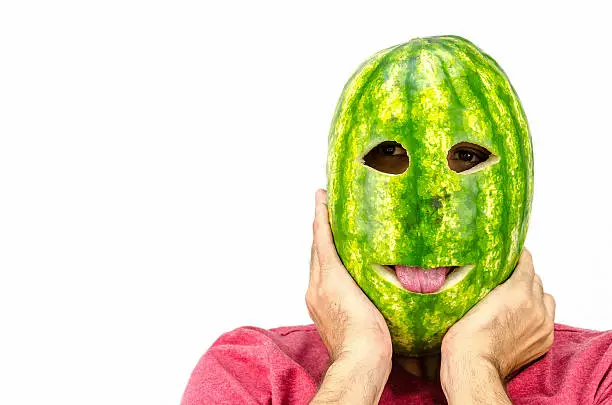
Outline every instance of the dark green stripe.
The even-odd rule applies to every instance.
[[[407,110],[407,131],[409,135],[406,139],[411,139],[414,143],[418,142],[414,136],[414,122],[412,114],[412,107],[414,103],[414,97],[418,97],[419,92],[415,90],[411,93],[411,85],[414,81],[413,76],[417,71],[416,67],[418,60],[420,47],[413,52],[407,60],[407,69],[405,77],[405,92],[408,103]],[[420,166],[415,162],[411,162],[410,169],[412,172],[411,178],[412,182],[411,187],[418,196],[419,194],[419,179],[421,175]],[[417,200],[415,208],[415,220],[417,224],[421,224],[421,213],[420,202]],[[418,236],[413,246],[424,246],[422,232],[420,227],[416,228]],[[422,262],[415,265],[423,266]],[[422,259],[422,254],[418,256]],[[421,340],[421,335],[417,337]]]
[[[518,225],[522,219],[527,218],[526,212],[527,202],[530,198],[529,191],[529,182],[532,177],[530,173],[524,172],[530,169],[526,167],[525,160],[525,152],[523,148],[523,142],[524,136],[521,125],[517,120],[517,114],[522,113],[514,108],[514,98],[520,103],[518,97],[505,73],[497,63],[490,56],[479,50],[476,46],[472,44],[473,49],[469,50],[479,58],[484,59],[485,63],[494,66],[488,70],[491,71],[494,77],[494,85],[496,98],[505,106],[510,117],[510,121],[514,130],[513,136],[511,140],[516,144],[518,162],[513,162],[519,170],[521,178],[516,178],[506,184],[513,184],[520,183],[523,187],[523,191],[520,196],[511,195],[509,199],[510,204],[514,198],[517,198],[517,203],[523,204],[523,209],[521,215],[516,212],[516,224]],[[525,238],[521,228],[517,237],[520,246],[521,240]],[[511,213],[517,210],[508,211],[506,212]],[[514,254],[517,252],[510,252]]]
[[[363,208],[363,212],[368,212],[372,213],[376,211],[377,203],[377,196],[373,192],[371,195],[365,194],[372,189],[364,186],[364,182],[370,180],[369,176],[377,176],[368,170],[364,170],[355,180],[361,182],[362,187],[358,187],[359,193],[351,203],[360,204]],[[382,59],[379,65],[376,69],[376,74],[381,73],[381,68],[387,68],[396,61],[404,58],[411,53],[410,44],[406,43],[393,50]],[[369,135],[363,138],[363,143],[368,142],[376,135],[372,132],[373,128],[373,124],[378,119],[378,115],[371,112],[378,111],[376,106],[372,101],[372,96],[365,100],[359,113],[368,117],[368,125]],[[363,86],[372,91],[367,93],[365,97],[376,95],[375,94],[376,87],[380,84],[380,81],[373,81],[379,77],[384,81],[384,75],[371,76],[369,82]]]
[[[378,65],[372,69],[372,70],[363,81],[364,85],[357,89],[353,100],[342,100],[342,106],[338,110],[336,115],[332,123],[332,127],[335,127],[335,121],[340,118],[341,111],[348,109],[350,117],[349,125],[344,127],[342,133],[336,136],[335,143],[341,142],[341,150],[345,150],[350,140],[351,133],[356,120],[359,116],[358,111],[362,97],[370,87],[372,78],[386,65],[385,63],[395,51],[391,50],[378,61]],[[345,211],[342,205],[353,203],[353,201],[348,201],[346,197],[346,191],[345,187],[336,187],[336,196],[333,201],[339,221],[344,221]],[[353,157],[344,156],[337,159],[341,161],[337,168],[338,181],[335,183],[339,185],[344,184],[344,179],[346,172],[347,160]],[[349,88],[354,78],[358,76],[359,70],[352,77],[345,87],[345,91]],[[364,63],[361,69],[365,68],[369,63]],[[349,105],[344,104],[349,101]],[[332,144],[328,146],[332,149]]]
[[[532,192],[530,194],[530,188],[533,187],[533,178],[534,180],[533,166],[527,166],[527,154],[532,155],[533,147],[526,115],[523,109],[519,97],[508,78],[503,82],[507,84],[508,89],[501,89],[507,91],[502,91],[503,96],[502,100],[506,105],[512,116],[512,121],[519,144],[519,155],[521,159],[519,167],[524,168],[524,193],[522,198],[524,205],[522,216],[528,223],[529,215],[529,208],[531,204]],[[525,131],[523,131],[523,127],[518,121],[518,116],[522,116],[525,122]],[[505,72],[500,68],[498,64],[489,57],[500,70],[499,75],[505,77]],[[529,150],[525,150],[525,143],[529,143]],[[526,232],[518,236],[524,240]],[[517,108],[516,110],[514,101],[516,101]],[[533,165],[533,158],[530,163]]]
[[[495,137],[499,132],[497,124],[492,113],[486,95],[480,90],[485,88],[484,84],[481,79],[478,73],[466,68],[467,86],[478,101],[482,110],[486,111],[485,119],[493,130],[493,141],[498,141],[494,144],[498,149],[500,157],[500,161],[496,164],[502,165],[504,173],[507,173],[508,167],[505,157],[505,146],[502,137]],[[508,182],[502,182],[501,186],[503,190],[501,199],[504,209],[500,230],[501,235],[508,235],[508,213],[510,208]],[[477,68],[481,67],[479,63],[472,58],[466,51],[465,46],[458,50],[456,45],[444,43],[444,46],[450,46],[454,51],[448,51],[456,55],[459,52],[463,52],[468,60]],[[503,257],[507,257],[510,247],[511,241],[505,237],[501,238],[503,246]]]
[[[508,95],[508,94],[502,91],[500,97],[501,102],[505,104],[508,110],[515,133],[515,139],[517,142],[517,151],[518,149],[517,157],[521,160],[517,163],[517,167],[524,170],[522,179],[515,179],[516,182],[523,185],[523,192],[520,199],[523,206],[523,210],[521,214],[521,218],[526,218],[527,214],[526,210],[528,206],[527,201],[530,198],[529,193],[529,182],[531,177],[529,173],[524,172],[530,170],[525,163],[525,152],[522,143],[517,141],[524,139],[520,125],[517,121],[512,101]],[[523,235],[519,233],[518,238],[519,242]],[[517,220],[521,220],[518,217]]]

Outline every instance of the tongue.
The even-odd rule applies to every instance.
[[[403,287],[410,291],[420,293],[432,293],[438,291],[444,283],[446,276],[451,269],[451,267],[441,267],[429,269],[426,270],[419,267],[409,266],[404,266],[396,265],[395,268],[396,274]]]

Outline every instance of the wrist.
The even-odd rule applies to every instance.
[[[391,356],[382,353],[352,352],[343,352],[329,367],[337,370],[337,374],[342,375],[350,375],[354,377],[363,374],[368,374],[368,378],[377,381],[386,381],[391,371],[392,365]]]
[[[464,341],[448,343],[443,341],[441,353],[441,362],[444,367],[446,372],[452,372],[454,368],[460,368],[465,367],[474,368],[496,374],[503,381],[505,376],[504,369],[494,354],[495,350],[486,341],[476,340],[469,341],[471,342]]]
[[[491,378],[502,380],[496,366],[484,357],[479,355],[459,354],[453,355],[442,355],[441,359],[440,378],[441,385],[455,385],[454,382],[462,378],[470,378],[469,374],[481,374]]]
[[[358,363],[379,368],[387,368],[390,370],[392,363],[392,357],[393,353],[390,344],[388,348],[386,345],[375,345],[368,341],[364,343],[354,342],[345,346],[342,350],[340,350],[337,356],[333,361],[334,363],[339,362],[343,364],[351,364]]]
[[[318,392],[310,404],[349,404],[372,405],[377,404],[379,400],[391,370],[391,360],[383,356],[365,356],[350,352],[344,352],[328,367]]]
[[[500,375],[496,366],[484,357],[477,355],[470,356],[470,354],[464,354],[452,356],[443,356],[441,365],[440,376],[440,382],[446,397],[450,405],[457,404],[511,404],[505,390],[503,379]]]

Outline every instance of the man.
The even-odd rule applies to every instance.
[[[200,360],[190,379],[182,399],[182,405],[209,404],[468,404],[612,404],[612,331],[598,332],[553,324],[555,305],[553,297],[544,293],[540,278],[535,274],[530,253],[524,248],[513,276],[493,290],[448,331],[443,340],[441,354],[435,369],[439,369],[439,378],[427,379],[427,364],[413,359],[393,358],[389,333],[383,317],[354,282],[342,264],[335,249],[329,224],[325,190],[316,193],[316,202],[310,275],[306,301],[314,325],[265,330],[251,327],[239,328],[220,337]]]
[[[241,328],[220,337],[197,365],[183,397],[183,404],[486,404],[612,404],[612,332],[600,333],[554,324],[555,303],[534,271],[530,253],[521,247],[526,234],[533,190],[533,161],[531,139],[526,117],[510,81],[495,61],[469,41],[456,35],[419,38],[379,51],[359,67],[344,87],[330,129],[327,174],[329,198],[324,190],[317,192],[310,276],[306,303],[314,325],[273,329]],[[422,356],[439,351],[439,356]]]

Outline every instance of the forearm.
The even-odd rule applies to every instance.
[[[441,371],[441,384],[449,405],[483,405],[487,404],[502,405],[513,405],[506,393],[503,381],[498,372],[492,365],[482,360],[459,360],[452,362],[445,362]]]
[[[371,405],[378,404],[391,369],[391,359],[357,359],[348,357],[338,359],[328,368],[319,390],[309,405],[345,404],[358,405]]]

